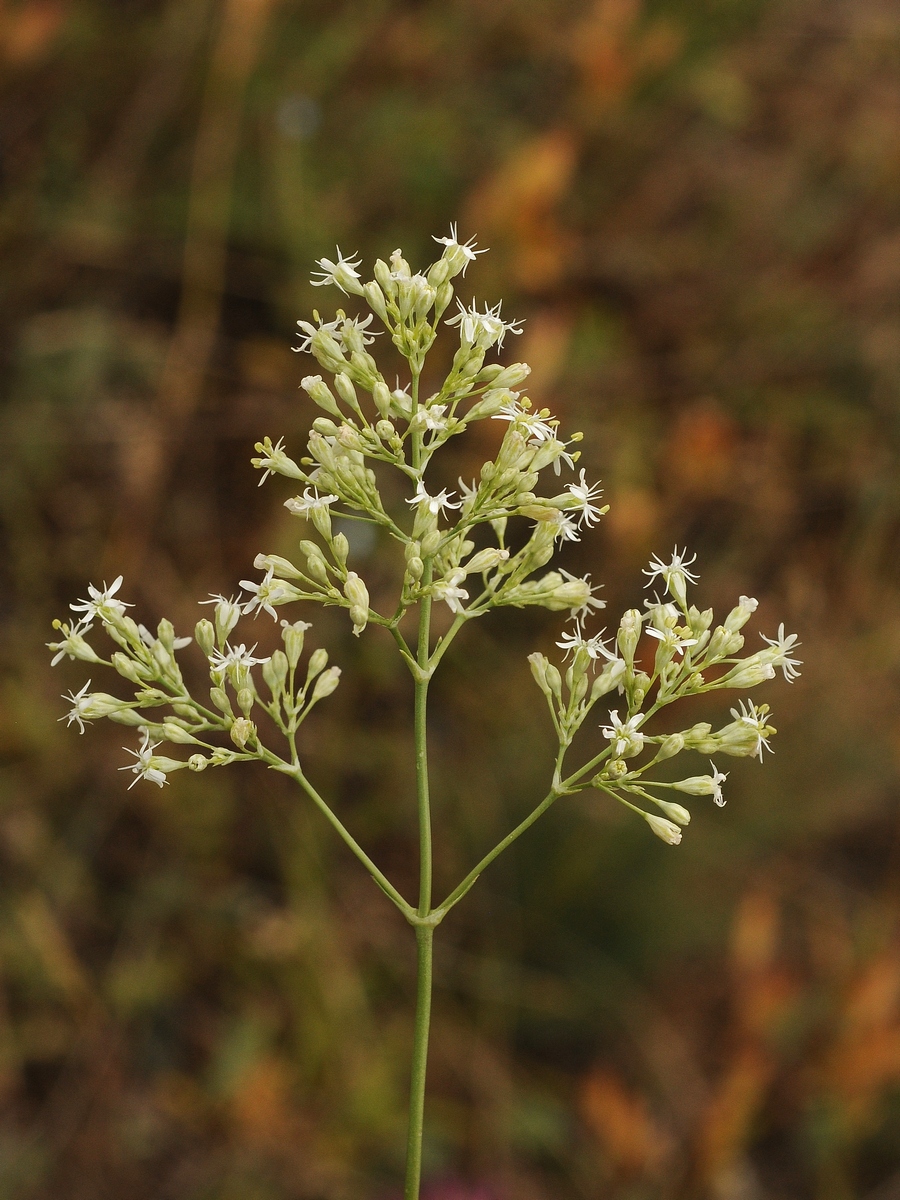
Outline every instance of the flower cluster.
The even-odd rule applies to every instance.
[[[472,241],[460,243],[453,227],[436,262],[414,272],[399,250],[374,265],[373,278],[365,282],[357,256],[320,259],[315,286],[333,286],[364,311],[298,322],[302,338],[298,351],[311,353],[319,368],[300,385],[318,410],[303,450],[294,459],[281,438],[260,440],[253,463],[264,481],[282,475],[298,486],[284,506],[305,525],[293,559],[261,553],[254,562],[262,577],[241,582],[241,598],[212,597],[212,617],[199,620],[192,637],[205,659],[211,687],[202,703],[188,691],[175,653],[190,643],[163,620],[154,635],[127,615],[130,606],[118,598],[122,577],[71,606],[76,620],[55,623],[54,664],[64,657],[109,666],[136,689],[129,700],[83,688],[66,696],[72,708],[65,718],[80,729],[101,715],[139,730],[140,744],[126,770],[161,787],[172,772],[253,759],[294,776],[323,805],[301,772],[296,731],[313,706],[336,689],[340,674],[320,648],[300,667],[307,622],[281,622],[282,647],[266,657],[231,637],[239,621],[304,601],[345,608],[356,636],[374,624],[392,635],[418,686],[426,682],[465,623],[497,608],[535,606],[569,614],[570,626],[557,643],[565,661],[558,667],[541,654],[531,655],[532,672],[548,702],[560,747],[551,790],[552,799],[593,786],[635,809],[663,841],[677,843],[690,814],[665,792],[722,799],[723,772],[670,781],[648,779],[650,769],[683,751],[762,758],[772,735],[767,706],[741,701],[722,729],[701,723],[678,733],[652,733],[650,718],[679,699],[724,688],[752,688],[782,670],[787,681],[797,677],[796,636],[780,631],[758,652],[738,657],[756,601],[744,596],[720,625],[688,600],[694,559],[676,548],[669,561],[654,557],[645,573],[668,593],[624,614],[614,635],[586,631],[592,612],[605,607],[590,579],[548,566],[560,548],[592,529],[607,510],[599,487],[578,467],[580,433],[563,437],[558,420],[546,409],[536,410],[522,388],[530,371],[526,364],[487,361],[522,324],[501,316],[501,306],[457,303],[457,314],[445,319],[457,280],[480,253]],[[398,581],[396,603],[384,613],[374,608],[365,581],[350,563],[350,544],[337,519],[372,523],[397,547]],[[483,419],[504,425],[500,447],[471,483],[451,491],[436,477],[431,463],[442,446]],[[411,608],[427,615],[436,602],[450,609],[451,627],[435,645],[407,642],[404,621]],[[425,360],[443,322],[459,340],[447,377],[428,395],[422,387]],[[595,705],[608,696],[599,728],[605,746],[568,775],[563,760]],[[391,387],[370,350],[380,330],[407,361],[409,378]],[[402,477],[406,504],[384,500],[379,479],[386,468]],[[257,718],[262,711],[287,744],[279,752],[264,743]],[[115,646],[106,659],[87,640],[98,623]],[[190,747],[186,760],[156,754],[163,744]],[[560,474],[577,470],[577,477],[560,483]]]

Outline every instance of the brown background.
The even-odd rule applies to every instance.
[[[670,850],[599,798],[561,808],[488,875],[441,931],[427,1157],[432,1200],[890,1200],[900,1194],[900,901],[897,534],[900,511],[900,12],[892,2],[811,0],[363,0],[325,5],[297,0],[8,0],[0,8],[2,466],[0,832],[0,1198],[79,1200],[391,1200],[401,1167],[413,965],[407,930],[285,782],[241,768],[125,790],[121,729],[66,730],[60,693],[87,676],[67,661],[51,672],[43,645],[68,602],[119,571],[143,621],[167,614],[189,631],[206,592],[233,589],[259,550],[289,552],[298,529],[281,507],[286,481],[258,490],[249,461],[257,437],[285,435],[295,452],[312,413],[296,388],[309,363],[291,354],[295,319],[336,299],[307,285],[312,261],[339,244],[369,261],[401,244],[416,265],[452,219],[493,251],[469,271],[465,289],[527,323],[508,349],[534,366],[532,395],[586,434],[585,466],[603,478],[612,512],[568,557],[604,584],[612,612],[637,601],[646,557],[686,542],[699,554],[701,601],[726,609],[741,591],[760,597],[759,627],[801,632],[804,679],[767,688],[779,733],[766,764],[735,760],[724,812],[703,801],[682,847]],[[445,667],[433,733],[441,881],[457,878],[542,788],[551,743],[524,654],[552,642],[559,622],[542,612],[482,622]],[[310,772],[407,891],[414,886],[407,680],[377,630],[355,644],[344,621],[323,616],[315,629],[346,673],[306,739]],[[389,580],[373,546],[355,549],[376,598]],[[487,446],[474,437],[455,465],[471,473]],[[265,648],[274,631],[265,617],[245,632]]]

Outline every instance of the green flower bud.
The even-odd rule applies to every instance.
[[[667,844],[674,846],[680,844],[682,837],[681,829],[672,821],[644,812],[644,817],[653,833]]]
[[[312,627],[309,623],[301,621],[291,624],[283,620],[282,625],[282,639],[284,643],[287,660],[290,668],[295,669],[302,653],[305,631]]]
[[[387,308],[385,297],[377,282],[372,281],[364,285],[363,290],[364,297],[369,306],[382,321],[386,323],[388,319]]]
[[[123,677],[136,684],[141,685],[152,677],[152,672],[146,667],[121,651],[113,652],[111,661],[116,671]]]
[[[654,798],[657,807],[663,811],[667,817],[679,825],[686,826],[690,823],[691,815],[689,811],[681,805],[675,803]]]
[[[328,652],[323,648],[319,648],[311,655],[308,666],[307,679],[307,684],[324,670],[328,660]]]
[[[205,618],[196,623],[195,630],[195,637],[198,645],[207,658],[211,656],[215,648],[215,630],[213,625],[209,620]]]
[[[214,687],[210,689],[210,698],[215,707],[228,716],[232,716],[233,712],[229,698],[224,689],[220,687]]]
[[[642,627],[643,615],[638,609],[627,610],[621,619],[617,639],[617,643],[623,658],[629,667],[634,663],[634,653],[640,637]]]
[[[731,633],[737,632],[743,627],[758,607],[758,601],[752,597],[741,596],[738,605],[733,609],[724,622],[724,628]]]
[[[336,374],[334,380],[335,387],[341,399],[351,408],[357,413],[361,412],[356,391],[349,375],[342,371]]]
[[[314,703],[332,694],[338,686],[341,670],[338,666],[333,666],[320,675],[316,682],[313,692],[312,701]]]
[[[549,660],[542,654],[536,652],[529,655],[528,659],[533,677],[541,690],[546,696],[550,697],[552,693],[547,677],[547,669],[549,666]]]
[[[238,705],[245,717],[249,717],[255,702],[255,696],[253,691],[247,687],[243,687],[238,690],[237,697],[237,701]]]
[[[685,744],[685,737],[680,733],[673,733],[666,738],[659,746],[656,756],[658,760],[664,760],[674,756],[681,752],[684,748]]]
[[[319,375],[305,377],[301,382],[301,386],[315,403],[325,411],[340,419],[343,415],[329,387]]]
[[[335,559],[342,567],[346,566],[349,553],[349,542],[346,536],[342,533],[338,533],[333,539],[331,545],[332,553]]]
[[[197,753],[190,756],[187,761],[187,765],[190,770],[197,772],[202,772],[209,764],[210,760],[201,754]]]
[[[627,669],[625,662],[620,659],[615,659],[608,662],[601,673],[595,679],[591,691],[591,699],[592,703],[618,686],[624,676]]]

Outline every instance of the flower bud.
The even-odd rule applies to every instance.
[[[679,825],[685,826],[689,824],[691,819],[691,815],[689,811],[681,805],[673,802],[655,799],[656,806],[663,811],[667,817]]]
[[[302,653],[305,631],[312,626],[308,622],[299,621],[292,624],[283,620],[282,625],[282,637],[285,647],[286,656],[290,669],[295,669]]]
[[[141,685],[147,680],[152,678],[152,672],[123,652],[117,651],[111,657],[112,664],[117,672],[123,677],[136,684]]]
[[[421,540],[421,556],[424,558],[432,557],[436,552],[440,544],[441,538],[440,532],[435,529],[431,529]]]
[[[116,723],[132,727],[143,727],[148,725],[147,719],[132,709],[126,709],[124,708],[116,712],[111,712],[107,714],[109,719]]]
[[[336,374],[334,380],[335,387],[341,399],[351,408],[359,414],[360,408],[358,399],[355,388],[351,379],[345,372],[341,371]]]
[[[740,596],[738,605],[733,609],[724,622],[724,628],[731,633],[735,633],[743,627],[758,607],[758,601],[752,597]]]
[[[312,701],[314,703],[332,694],[338,686],[341,670],[338,666],[333,666],[320,675],[316,682],[313,692]]]
[[[397,285],[395,281],[390,267],[383,260],[379,259],[375,262],[374,272],[375,278],[381,289],[384,295],[392,299],[397,295]]]
[[[345,597],[353,604],[362,607],[368,608],[369,602],[369,594],[364,582],[356,572],[350,571],[347,576],[343,589]]]
[[[246,717],[239,717],[233,724],[229,732],[232,740],[239,748],[243,750],[248,742],[256,740],[257,732],[255,725]]]
[[[331,418],[317,417],[312,423],[312,429],[324,437],[336,437],[338,433],[339,427]]]
[[[684,736],[680,733],[673,733],[666,738],[660,745],[657,752],[656,758],[661,761],[667,759],[676,755],[684,749],[685,743]]]
[[[349,542],[345,534],[339,532],[333,539],[331,545],[331,549],[335,559],[343,568],[346,564],[349,553]]]
[[[591,699],[592,703],[619,685],[627,669],[625,662],[621,659],[613,659],[606,664],[602,672],[595,678],[591,691]]]
[[[323,648],[318,648],[311,656],[309,661],[307,675],[307,684],[324,670],[328,660],[328,652]]]
[[[255,702],[254,692],[249,687],[243,687],[238,690],[237,697],[237,701],[238,705],[245,717],[249,717]]]
[[[549,660],[542,654],[536,652],[528,655],[528,660],[533,677],[541,690],[548,697],[552,694],[550,686],[547,679],[547,669],[549,666]]]
[[[383,322],[387,322],[387,307],[385,297],[377,282],[371,281],[363,286],[363,294],[366,301],[372,310]]]
[[[424,572],[424,564],[421,558],[417,557],[412,557],[407,561],[406,573],[412,580],[417,581],[421,579]]]
[[[382,380],[375,383],[372,392],[373,400],[378,411],[383,419],[387,420],[391,412],[391,393],[386,384]]]
[[[629,667],[634,663],[634,653],[640,637],[643,617],[640,611],[636,609],[630,609],[622,616],[617,636],[617,643],[623,658]]]
[[[336,400],[328,386],[319,375],[305,377],[301,382],[301,386],[318,406],[333,416],[341,419],[343,415],[338,406]]]
[[[509,550],[492,547],[488,547],[478,552],[465,564],[463,568],[467,574],[480,574],[491,570],[509,558]]]
[[[263,571],[273,570],[274,576],[283,579],[298,579],[302,577],[302,573],[287,559],[278,555],[259,553],[254,560],[254,568]]]
[[[644,812],[644,817],[653,833],[667,844],[672,846],[679,845],[682,839],[681,829],[672,821]]]
[[[202,772],[209,764],[210,760],[201,754],[197,754],[191,755],[187,761],[187,765],[189,769],[195,772]]]
[[[393,424],[388,419],[383,419],[376,422],[375,431],[379,438],[383,441],[389,442],[396,437],[396,430]]]
[[[651,682],[650,678],[645,672],[637,672],[634,676],[632,688],[632,698],[635,706],[639,706],[642,702],[650,686]]]
[[[172,720],[164,722],[162,729],[162,735],[165,740],[175,744],[196,744],[197,740],[192,734],[181,725]]]
[[[215,648],[215,630],[213,625],[209,620],[205,618],[196,623],[195,630],[195,637],[198,645],[207,658],[211,656]]]
[[[227,716],[232,716],[233,712],[229,698],[224,689],[220,687],[214,687],[210,689],[210,697],[214,705]]]

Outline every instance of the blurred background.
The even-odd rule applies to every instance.
[[[492,0],[5,0],[0,6],[1,256],[0,584],[0,1200],[395,1200],[402,1166],[414,964],[409,930],[287,782],[244,767],[125,790],[123,729],[98,723],[81,739],[57,721],[88,669],[49,661],[50,621],[93,582],[125,572],[124,594],[147,624],[165,614],[190,633],[207,592],[233,592],[259,550],[289,553],[299,528],[283,509],[288,480],[257,488],[252,442],[283,434],[296,454],[313,412],[297,385],[312,361],[292,354],[296,319],[340,299],[309,287],[311,263],[338,244],[370,261],[402,245],[415,267],[431,260],[451,220],[488,247],[460,289],[527,321],[505,356],[533,364],[532,395],[586,435],[584,466],[603,479],[611,513],[565,564],[604,583],[611,614],[638,602],[646,558],[686,542],[699,554],[698,604],[727,610],[741,591],[761,599],[749,644],[784,620],[803,640],[804,678],[766,687],[779,733],[767,762],[733,760],[724,811],[702,800],[677,851],[594,794],[560,806],[491,871],[441,929],[426,1152],[430,1200],[893,1200],[900,1195],[900,696],[900,471],[900,9],[890,0]],[[543,793],[553,744],[524,656],[559,636],[556,616],[507,613],[469,630],[435,690],[433,745],[441,890],[445,890]],[[342,615],[323,614],[311,635],[344,669],[343,684],[306,733],[308,771],[407,894],[415,887],[408,677],[378,629],[355,642]],[[393,581],[376,545],[357,542],[353,553],[378,602]],[[457,470],[473,474],[498,432],[486,421],[458,450]],[[267,648],[276,631],[265,616],[238,636]],[[681,724],[727,716],[725,703],[695,708]]]

